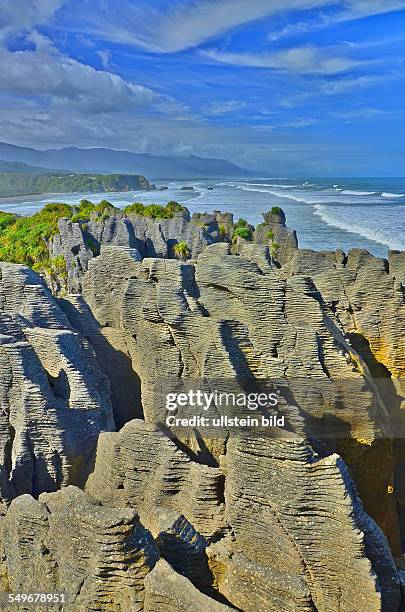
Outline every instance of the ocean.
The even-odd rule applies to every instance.
[[[255,225],[263,220],[261,213],[267,211],[273,206],[281,206],[286,214],[288,226],[297,232],[300,247],[321,250],[343,249],[346,253],[350,248],[363,248],[380,257],[386,257],[388,249],[405,251],[405,179],[386,178],[344,178],[326,179],[265,177],[241,180],[198,179],[192,180],[157,180],[155,185],[169,187],[164,191],[138,192],[60,194],[56,196],[30,196],[0,200],[0,209],[21,214],[31,214],[50,201],[62,201],[72,205],[84,197],[96,203],[105,198],[118,207],[123,207],[135,201],[164,204],[171,200],[178,201],[188,207],[191,213],[218,210],[233,212],[235,219],[242,217]],[[183,190],[184,186],[193,188],[193,190]]]

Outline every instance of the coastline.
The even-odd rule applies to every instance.
[[[28,198],[36,199],[40,201],[45,197],[50,197],[64,195],[75,195],[75,193],[79,194],[81,192],[72,192],[71,194],[67,194],[64,192],[60,192],[56,193],[52,193],[30,194],[26,194],[10,196],[0,196],[0,204],[5,201],[8,202],[24,202]]]

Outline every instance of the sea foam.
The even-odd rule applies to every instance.
[[[381,197],[387,199],[391,199],[404,198],[405,196],[405,194],[400,194],[387,192],[383,192],[381,195]]]
[[[357,191],[353,190],[343,190],[342,193],[342,195],[361,196],[368,196],[375,195],[376,192]]]

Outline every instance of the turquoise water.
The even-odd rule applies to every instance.
[[[262,221],[261,213],[276,205],[283,208],[287,217],[287,225],[297,231],[300,247],[318,250],[364,248],[377,256],[386,257],[388,249],[405,250],[405,179],[363,179],[258,178],[243,180],[230,180],[156,181],[157,185],[165,185],[169,189],[162,191],[87,194],[62,194],[50,197],[40,196],[3,200],[0,205],[0,209],[30,215],[49,201],[63,201],[67,203],[77,203],[82,197],[97,202],[102,199],[107,199],[117,206],[122,207],[134,201],[164,203],[173,199],[186,205],[191,212],[219,210],[234,212],[235,218],[242,217],[255,224]],[[181,186],[194,186],[194,191],[182,191]]]

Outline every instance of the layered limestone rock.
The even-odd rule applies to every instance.
[[[404,378],[405,368],[405,348],[403,340],[405,332],[405,302],[402,282],[404,263],[400,253],[391,253],[392,269],[386,260],[377,258],[362,250],[352,249],[347,256],[340,251],[333,253],[319,253],[307,250],[298,251],[289,264],[289,276],[311,276],[315,286],[321,295],[328,312],[335,316],[347,334],[362,336],[368,344],[374,358],[386,367],[395,379]]]
[[[187,578],[176,573],[170,565],[162,558],[147,576],[145,580],[145,593],[144,612],[151,612],[194,612],[199,609],[209,612],[223,612],[235,609],[209,598],[201,593]]]
[[[181,513],[205,537],[215,537],[224,529],[223,475],[219,469],[196,463],[159,429],[140,420],[133,420],[125,425],[120,432],[101,434],[98,446],[95,470],[87,482],[86,491],[105,505],[136,508],[143,523],[155,535],[159,534],[161,518],[160,513],[162,508]]]
[[[265,216],[267,227],[257,233],[255,243],[240,244],[240,255],[232,254],[220,225],[230,232],[233,219],[202,214],[191,222],[182,214],[164,223],[143,218],[136,235],[130,218],[117,216],[80,233],[91,232],[94,253],[82,265],[75,288],[84,292],[55,301],[37,276],[21,266],[2,265],[0,287],[0,400],[4,404],[0,450],[3,454],[1,540],[0,578],[5,591],[65,591],[70,599],[66,610],[206,610],[358,612],[396,612],[401,606],[400,579],[383,528],[396,555],[400,553],[397,502],[403,499],[393,490],[401,480],[402,445],[392,440],[401,416],[403,357],[403,259],[400,253],[391,254],[389,264],[362,251],[323,253],[297,250],[279,212]],[[171,405],[166,395],[190,390],[277,393],[277,409],[235,405],[224,410],[217,397],[206,409],[191,403]],[[218,427],[211,425],[173,426],[166,417],[283,416],[281,429]],[[186,263],[167,258],[174,243],[186,235],[194,257]],[[268,247],[268,231],[287,248],[276,265]],[[120,431],[113,431],[108,379],[112,382],[114,416]],[[84,487],[86,492],[68,486],[72,481]],[[61,492],[38,495],[62,486]]]
[[[0,499],[10,501],[14,496],[24,493],[38,494],[44,491],[51,491],[71,483],[83,485],[90,471],[99,433],[114,429],[114,424],[108,382],[101,372],[91,348],[70,325],[66,317],[44,284],[34,272],[20,265],[0,263],[0,403],[1,407],[0,450]]]
[[[121,508],[104,508],[93,501],[79,489],[70,486],[56,493],[42,494],[37,501],[29,495],[23,495],[14,500],[0,524],[9,591],[16,593],[65,593],[66,604],[61,609],[72,611],[95,610],[137,611],[143,609],[145,578],[159,558],[159,551],[150,533],[142,526],[135,511]],[[47,607],[38,605],[35,610],[47,609]]]
[[[400,601],[398,576],[388,545],[375,523],[364,512],[344,462],[336,455],[318,457],[305,440],[292,439],[283,441],[247,435],[231,438],[227,448],[225,490],[226,516],[234,535],[232,542],[218,542],[207,550],[219,590],[231,603],[244,610],[398,610]]]
[[[153,610],[172,608],[177,597],[183,602],[183,595],[173,595],[173,589],[182,591],[185,581],[175,577],[173,569],[190,580],[201,591],[216,599],[221,594],[230,605],[245,611],[268,610],[398,610],[400,603],[399,579],[387,541],[373,520],[365,514],[345,464],[337,455],[319,457],[304,439],[277,440],[254,436],[231,436],[227,446],[227,453],[220,470],[193,463],[161,432],[139,421],[128,423],[119,434],[102,434],[97,455],[96,468],[87,485],[87,491],[109,506],[128,506],[138,509],[142,520],[155,536],[162,555],[171,565],[171,587],[166,586],[168,567],[163,573],[159,590],[152,576],[145,583],[153,582]],[[221,472],[225,479],[224,507],[218,485]],[[176,514],[180,509],[184,516]]]
[[[179,467],[188,457],[213,465],[225,478],[225,529],[222,521],[220,534],[231,534],[207,548],[214,583],[225,599],[240,609],[286,609],[353,610],[353,600],[370,610],[390,610],[399,607],[399,582],[389,549],[381,531],[364,512],[342,460],[332,454],[333,448],[342,447],[369,510],[386,530],[396,551],[399,546],[397,518],[389,488],[393,480],[392,434],[387,411],[364,360],[353,347],[336,317],[325,308],[316,286],[308,277],[298,274],[284,280],[271,265],[267,247],[247,244],[240,256],[230,255],[226,243],[208,246],[193,264],[173,260],[149,259],[133,263],[129,274],[117,275],[115,300],[103,296],[100,280],[116,259],[113,272],[121,267],[119,251],[105,263],[101,257],[93,261],[83,283],[84,295],[100,324],[111,325],[125,334],[135,369],[141,378],[143,412],[151,426],[129,423],[120,434],[104,434],[100,440],[95,470],[87,489],[105,503],[138,505],[142,517],[154,517],[148,527],[155,532],[158,518],[152,507],[166,507],[181,514],[210,541],[216,532],[186,505],[181,490],[191,491],[187,503],[200,503],[199,487],[218,509],[223,496],[208,494],[200,474],[197,479],[198,486],[182,485],[190,479],[179,476]],[[204,432],[192,440],[189,432],[175,431],[181,442],[170,442],[153,424],[164,422],[164,396],[169,391],[202,381],[211,389],[219,385],[242,389],[245,379],[254,380],[258,388],[266,389],[269,380],[279,381],[284,394],[277,409],[286,416],[287,428],[299,434],[298,440],[234,438],[232,431]],[[160,457],[154,466],[162,476],[152,476],[142,457]],[[177,457],[168,469],[162,445]],[[317,453],[304,439],[318,436]],[[128,466],[137,465],[142,460],[142,468],[128,473]],[[180,455],[182,443],[187,454]],[[275,549],[282,550],[278,561]],[[337,568],[350,567],[348,572]]]
[[[64,256],[67,266],[69,292],[74,293],[80,292],[83,273],[87,270],[89,261],[100,253],[100,247],[109,245],[120,246],[135,249],[144,257],[159,257],[166,258],[175,256],[174,247],[179,242],[186,242],[190,257],[195,258],[207,245],[220,241],[226,237],[220,230],[220,224],[225,222],[226,228],[231,222],[226,215],[222,217],[219,213],[204,221],[194,218],[190,220],[189,211],[176,212],[173,218],[157,220],[135,214],[126,214],[118,212],[106,218],[95,218],[88,223],[74,222],[67,219],[61,219],[58,224],[59,234],[52,238],[49,246],[51,257]]]
[[[272,256],[275,261],[282,265],[288,262],[298,249],[298,242],[296,232],[286,227],[286,218],[284,212],[277,207],[269,212],[263,213],[264,223],[259,224],[256,228],[254,234],[254,241],[259,244],[271,245],[272,249]]]
[[[186,210],[175,213],[173,218],[158,220],[133,213],[126,214],[116,211],[110,216],[102,217],[94,215],[89,222],[73,222],[68,219],[61,219],[58,224],[59,233],[51,238],[49,245],[50,257],[63,256],[67,267],[67,285],[70,293],[80,293],[83,274],[87,271],[90,260],[99,255],[102,246],[119,246],[137,250],[142,258],[156,257],[161,258],[175,258],[175,245],[180,242],[186,242],[189,257],[194,259],[209,245],[220,242],[230,243],[234,226],[233,214],[217,211],[210,213],[194,213],[190,219],[190,213]],[[253,231],[254,227],[249,225],[256,243],[276,246],[272,257],[277,263],[283,265],[291,259],[298,247],[297,237],[295,232],[287,228],[284,211],[263,213],[265,222],[261,224]],[[238,237],[235,250],[238,254],[246,241]]]
[[[395,480],[390,488],[394,493],[401,512],[401,523],[405,527],[405,480],[403,476],[405,465],[405,421],[404,417],[405,399],[405,298],[403,285],[404,271],[404,253],[392,252],[388,261],[371,256],[367,251],[353,249],[346,255],[341,251],[322,253],[306,250],[298,251],[284,271],[297,283],[310,276],[326,312],[345,332],[351,345],[363,358],[371,372],[388,412],[392,430],[396,438],[394,446]],[[364,469],[363,452],[359,451],[353,459],[355,475]],[[386,469],[386,464],[378,460],[373,463],[376,478]],[[376,499],[375,504],[379,504],[382,499]]]

